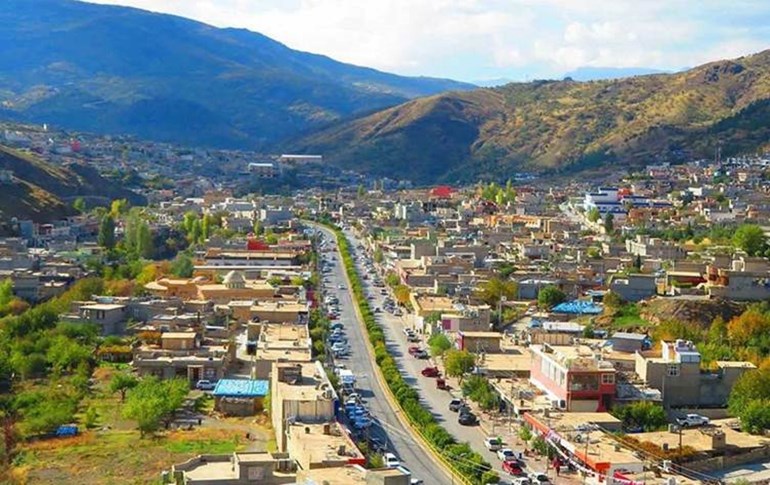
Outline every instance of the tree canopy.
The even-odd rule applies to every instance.
[[[566,297],[565,293],[557,287],[552,284],[541,289],[538,294],[538,305],[542,308],[549,309],[565,301]]]
[[[475,365],[475,355],[465,350],[448,350],[444,357],[444,362],[447,376],[456,377],[462,378],[466,374],[472,371]]]
[[[765,253],[767,249],[767,241],[763,230],[760,226],[753,224],[744,224],[739,226],[733,235],[732,240],[735,247],[744,251],[750,256],[759,256]]]

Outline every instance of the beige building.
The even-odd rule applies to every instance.
[[[718,407],[725,406],[731,390],[738,378],[746,371],[755,368],[753,364],[746,362],[717,362],[717,371],[704,373],[701,369],[701,355],[691,341],[678,340],[674,342],[662,342],[662,348],[660,352],[651,351],[637,352],[635,360],[635,372],[648,386],[661,392],[663,404],[667,406]]]
[[[253,379],[269,379],[274,363],[309,363],[312,359],[311,349],[312,345],[307,325],[303,325],[284,323],[275,324],[269,323],[249,323],[248,328],[248,340],[257,342],[256,354],[252,359]]]

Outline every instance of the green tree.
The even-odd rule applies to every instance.
[[[115,247],[115,223],[113,217],[109,215],[105,215],[102,219],[100,223],[97,241],[100,246],[110,250]]]
[[[53,340],[47,352],[47,360],[55,371],[60,372],[72,371],[79,366],[82,362],[88,363],[92,357],[92,349],[64,335],[58,335]]]
[[[85,200],[81,197],[79,197],[74,200],[73,204],[72,204],[74,209],[79,213],[81,213],[81,214],[86,212],[86,205]]]
[[[155,249],[154,247],[153,238],[149,226],[146,222],[142,221],[139,225],[138,230],[136,248],[138,254],[142,257],[147,259],[152,258]]]
[[[447,375],[451,377],[458,377],[462,380],[464,375],[472,371],[475,365],[475,355],[465,350],[448,350],[444,357],[444,363]]]
[[[604,219],[604,228],[607,234],[611,234],[614,230],[614,215],[611,213],[607,213]]]
[[[597,207],[592,207],[587,214],[587,217],[590,222],[594,223],[598,221],[601,217],[601,215]]]
[[[616,292],[611,291],[607,291],[603,297],[602,301],[607,308],[612,310],[616,310],[623,306],[625,302]]]
[[[549,285],[540,290],[538,294],[538,304],[541,308],[550,309],[566,300],[566,294],[557,287],[553,285]]]
[[[9,278],[5,278],[0,284],[0,309],[4,309],[14,298],[13,289],[13,281]]]
[[[109,215],[114,219],[116,219],[123,215],[127,213],[130,205],[126,199],[118,199],[112,201],[110,210]]]
[[[435,333],[428,339],[428,343],[430,350],[431,355],[435,357],[440,357],[444,355],[446,351],[452,348],[452,343],[446,334],[442,333]]]
[[[175,276],[182,278],[188,278],[192,277],[194,270],[194,265],[192,260],[190,256],[184,253],[179,253],[175,258],[172,263],[170,269],[171,273]]]
[[[120,372],[113,375],[109,385],[109,391],[114,394],[114,393],[119,392],[121,397],[121,402],[125,402],[126,393],[138,385],[140,381],[134,376],[124,372]]]
[[[382,263],[382,262],[384,258],[383,251],[378,248],[374,251],[373,256],[373,260],[377,263]]]
[[[394,296],[396,300],[399,304],[403,305],[407,304],[410,300],[411,291],[409,287],[405,285],[397,285],[393,290]]]
[[[744,251],[750,256],[758,256],[762,254],[766,251],[767,247],[766,237],[763,230],[760,226],[753,224],[741,224],[733,235],[732,240],[734,246]]]
[[[756,408],[758,403],[764,405],[770,401],[770,366],[763,366],[758,369],[750,370],[744,373],[736,382],[731,391],[728,402],[728,409],[731,414],[740,418],[742,427],[745,426],[747,430],[758,426]],[[753,418],[755,422],[744,422],[744,418]],[[752,414],[747,416],[749,409]]]
[[[154,377],[143,378],[134,388],[130,390],[123,411],[123,417],[136,421],[142,437],[157,430],[164,420],[168,424],[173,414],[182,404],[189,391],[189,385],[187,381],[182,379],[176,379],[162,381]]]
[[[648,401],[640,401],[624,406],[617,406],[612,409],[612,414],[622,421],[624,428],[629,429],[640,427],[647,431],[655,431],[665,426],[668,422],[665,411],[662,406]]]
[[[502,296],[510,301],[516,299],[518,295],[518,284],[514,281],[506,281],[496,277],[494,277],[482,285],[480,297],[486,303],[494,307],[500,302]]]

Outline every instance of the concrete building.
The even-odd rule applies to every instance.
[[[547,344],[531,345],[530,350],[532,355],[531,382],[546,393],[557,408],[572,411],[581,411],[585,412],[604,411],[610,409],[615,390],[615,382],[616,372],[613,365],[595,354],[592,349],[586,346],[558,346]]]
[[[691,341],[677,340],[673,342],[662,342],[661,352],[650,351],[636,352],[635,372],[648,386],[660,391],[664,405],[670,407],[722,407],[726,405],[731,389],[739,377],[748,370],[756,368],[753,364],[746,362],[732,362],[718,361],[716,372],[702,372],[701,367],[701,355]]]
[[[609,289],[620,296],[623,300],[631,302],[637,302],[651,297],[657,294],[657,284],[655,275],[639,274],[629,274],[624,276],[613,276],[609,285]]]
[[[200,455],[183,463],[172,466],[172,475],[177,484],[188,485],[239,485],[262,484],[268,485],[295,484],[294,463],[286,454],[276,454],[265,452],[254,452],[252,453],[234,453],[230,455]]]

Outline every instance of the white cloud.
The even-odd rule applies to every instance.
[[[530,77],[557,76],[566,71],[584,65],[601,66],[679,68],[708,60],[739,55],[769,47],[765,43],[770,36],[770,1],[736,0],[725,10],[725,0],[285,0],[94,0],[99,3],[122,4],[186,16],[220,26],[244,27],[265,34],[294,48],[328,55],[339,60],[407,74],[441,75],[465,79],[479,78],[483,76]]]

